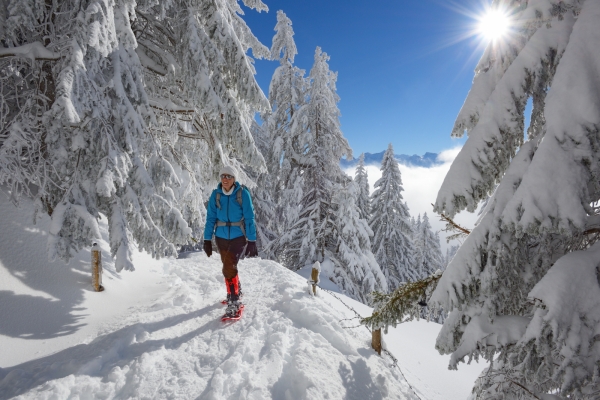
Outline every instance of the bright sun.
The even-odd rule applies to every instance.
[[[508,16],[500,10],[494,9],[489,9],[486,14],[479,18],[478,30],[487,40],[491,41],[499,39],[507,33],[510,26],[510,21]]]

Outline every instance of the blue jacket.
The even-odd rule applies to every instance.
[[[249,191],[245,189],[237,182],[235,182],[233,192],[229,195],[224,194],[221,183],[218,186],[212,193],[209,200],[207,208],[207,217],[204,232],[204,240],[211,240],[214,231],[215,236],[226,239],[233,239],[244,235],[241,228],[237,226],[222,226],[215,228],[217,220],[227,222],[238,222],[244,217],[246,236],[249,241],[256,241],[256,233],[254,209]],[[237,200],[237,191],[242,190],[242,207]],[[217,192],[221,192],[220,201],[220,210],[216,204],[216,196]]]

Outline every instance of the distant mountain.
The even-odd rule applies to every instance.
[[[428,168],[437,165],[442,164],[436,160],[438,155],[439,154],[427,152],[423,156],[415,155],[395,154],[396,160],[401,164],[409,166],[416,166]],[[385,151],[373,154],[371,153],[365,153],[365,165],[380,165]],[[352,167],[355,167],[358,162],[359,153],[353,160],[349,161],[344,159],[340,160],[340,166],[344,169]]]

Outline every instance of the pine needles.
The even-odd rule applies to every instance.
[[[424,309],[427,305],[427,301],[437,284],[443,273],[439,270],[425,279],[403,284],[393,292],[388,294],[375,291],[372,295],[375,308],[373,314],[369,317],[361,319],[361,323],[373,329],[379,329],[383,328],[386,333],[390,325],[394,327],[399,323],[409,321],[423,317],[429,318],[436,310],[429,309],[427,314],[423,313]]]

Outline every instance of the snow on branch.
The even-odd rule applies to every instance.
[[[172,112],[183,114],[190,114],[195,112],[194,108],[180,106],[176,104],[169,99],[149,98],[149,105],[153,108],[163,111],[167,111]]]
[[[138,9],[136,9],[136,15],[141,17],[150,25],[158,31],[165,37],[166,37],[172,46],[177,46],[177,41],[174,36],[172,32],[166,27],[162,24],[157,21],[154,17],[146,14],[142,12]]]
[[[59,53],[52,52],[44,47],[42,43],[37,41],[35,42],[26,44],[21,46],[10,48],[0,48],[0,58],[9,57],[15,57],[28,58],[34,60],[57,60],[61,57]]]
[[[161,76],[166,76],[168,72],[165,68],[155,61],[149,56],[147,54],[144,49],[140,46],[136,47],[136,52],[140,61],[142,65],[149,70]]]
[[[361,320],[361,324],[365,325],[374,330],[384,328],[386,333],[390,325],[394,327],[399,323],[409,321],[415,318],[420,319],[422,308],[427,305],[427,301],[431,294],[435,289],[439,280],[443,273],[439,270],[425,279],[403,284],[391,293],[373,292],[373,298],[374,310],[372,315]]]
[[[587,234],[600,233],[600,215],[593,215],[589,217],[588,217],[583,234]]]

